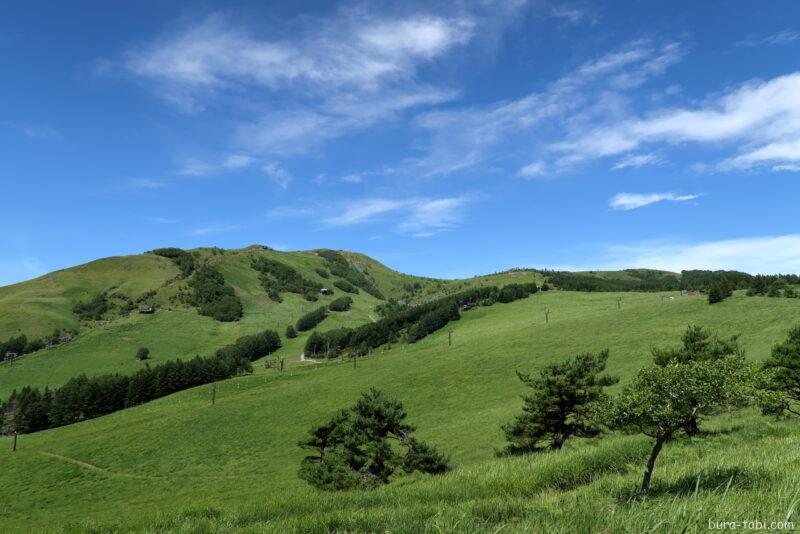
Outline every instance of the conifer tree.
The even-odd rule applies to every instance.
[[[547,448],[554,450],[560,449],[570,436],[590,437],[598,434],[599,430],[590,417],[590,405],[604,398],[603,388],[618,382],[616,378],[600,374],[604,371],[608,356],[608,349],[596,354],[582,354],[569,361],[550,365],[541,370],[538,376],[516,373],[521,381],[533,391],[523,398],[523,412],[510,423],[502,427],[508,441],[507,452],[514,453],[530,452]]]
[[[419,471],[434,474],[442,473],[448,469],[448,460],[432,447],[415,439],[412,434],[416,428],[404,422],[406,415],[402,403],[373,388],[368,392],[363,394],[352,407],[338,411],[328,422],[310,431],[308,438],[300,442],[299,446],[314,451],[302,461],[299,477],[317,488],[329,490],[343,490],[357,488],[370,488],[387,483],[392,475],[401,468],[407,472]],[[399,442],[399,447],[392,445]]]

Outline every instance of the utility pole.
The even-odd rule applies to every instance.
[[[211,396],[212,406],[215,405],[216,395],[217,388],[217,384],[213,382],[212,387]]]

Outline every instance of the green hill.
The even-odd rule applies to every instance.
[[[55,328],[79,330],[76,340],[22,356],[10,364],[0,364],[0,399],[23,386],[57,387],[78,374],[94,375],[115,372],[130,374],[144,365],[133,358],[136,350],[144,345],[151,350],[151,365],[171,359],[206,355],[242,336],[273,328],[282,333],[302,315],[344,294],[332,285],[342,278],[330,272],[330,265],[316,251],[281,252],[254,246],[239,250],[199,249],[191,251],[197,264],[205,263],[219,270],[243,304],[244,316],[237,322],[221,322],[198,314],[197,309],[179,298],[190,290],[172,260],[151,253],[100,260],[40,277],[34,280],[0,288],[0,341],[21,334],[34,338],[50,334]],[[363,274],[385,297],[410,302],[420,302],[479,285],[501,285],[512,282],[542,280],[541,275],[532,271],[515,272],[457,281],[432,279],[401,274],[362,254],[342,252],[353,270]],[[309,301],[298,294],[282,291],[280,303],[270,299],[259,280],[259,273],[251,267],[254,258],[268,258],[290,267],[305,279],[335,291],[332,296],[319,295],[319,301]],[[360,289],[349,312],[331,314],[318,328],[324,330],[366,323],[376,318],[374,306],[382,301]],[[75,304],[90,300],[101,292],[111,295],[111,309],[102,320],[81,321],[73,311]],[[120,298],[128,298],[133,305],[148,304],[158,309],[155,314],[140,314],[133,310],[123,314],[118,307],[128,303]],[[296,357],[302,350],[304,336],[285,345],[284,352]]]
[[[515,375],[590,350],[611,349],[608,371],[622,376],[622,384],[651,360],[650,347],[676,344],[687,323],[702,324],[723,335],[738,334],[749,358],[760,360],[800,317],[800,300],[747,297],[739,293],[719,305],[709,306],[705,299],[660,293],[588,293],[545,291],[520,301],[468,310],[460,320],[412,345],[398,344],[373,352],[354,367],[348,363],[299,361],[303,336],[285,344],[279,354],[287,357],[288,369],[282,373],[256,364],[254,374],[218,383],[217,402],[211,407],[209,385],[195,388],[93,420],[20,437],[18,452],[10,454],[10,437],[0,437],[0,486],[14,491],[14,499],[4,498],[0,510],[0,530],[30,532],[38,529],[201,532],[442,531],[671,531],[676,523],[692,531],[706,530],[708,519],[784,519],[796,506],[798,476],[784,467],[796,463],[799,438],[797,422],[775,422],[751,412],[733,413],[713,422],[714,433],[668,444],[655,476],[652,496],[642,503],[631,499],[649,449],[647,439],[613,434],[600,440],[575,440],[559,453],[500,459],[493,454],[505,444],[499,426],[519,411],[524,390]],[[376,491],[332,494],[310,489],[295,476],[304,452],[295,445],[307,431],[374,385],[402,400],[420,437],[450,455],[456,470],[442,477],[408,476]],[[220,256],[220,269],[242,295],[246,314],[240,324],[217,324],[218,331],[178,343],[217,346],[248,328],[268,326],[273,312],[280,325],[309,303],[285,299],[281,313],[262,297],[242,251]],[[146,320],[177,321],[158,327],[169,338],[185,319],[188,331],[200,332],[214,323],[188,309],[177,312],[122,318],[106,325],[108,339],[124,337],[110,332],[127,326],[146,337]],[[402,295],[404,278],[363,259],[378,287],[389,295]],[[416,299],[446,291],[487,280],[447,282],[420,279]],[[361,293],[353,318],[335,318],[338,323],[368,321],[374,298]],[[294,253],[290,261],[310,277],[318,257],[312,253]],[[78,344],[93,342],[88,333],[75,342],[70,362],[89,358]],[[14,378],[20,383],[38,376],[33,369]],[[510,273],[498,277],[538,276]],[[103,339],[98,326],[91,333]]]

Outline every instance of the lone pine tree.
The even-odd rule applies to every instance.
[[[518,377],[524,384],[532,389],[532,393],[523,397],[523,412],[510,423],[502,427],[508,441],[507,452],[516,454],[548,448],[552,450],[560,449],[570,436],[590,437],[598,434],[599,430],[589,416],[589,405],[604,398],[603,388],[618,382],[617,378],[601,374],[604,370],[609,354],[607,349],[597,354],[588,353],[580,355],[569,361],[547,366],[535,377],[517,372]]]
[[[308,438],[300,442],[299,446],[314,451],[302,461],[299,473],[300,478],[319,489],[340,490],[375,487],[388,482],[391,476],[400,468],[407,472],[419,471],[434,474],[442,473],[448,469],[448,460],[433,447],[415,439],[412,434],[416,428],[404,422],[406,415],[402,403],[373,388],[368,392],[363,394],[352,407],[340,410],[326,423],[311,430]]]

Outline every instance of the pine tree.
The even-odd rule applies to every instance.
[[[560,449],[570,436],[590,437],[598,434],[599,430],[589,417],[590,405],[604,398],[603,387],[617,383],[616,378],[600,374],[604,371],[608,356],[608,349],[596,354],[586,353],[566,362],[547,366],[535,377],[517,372],[518,376],[523,383],[532,389],[532,394],[523,397],[523,412],[510,423],[502,427],[509,444],[506,450],[510,453],[532,452],[546,447],[552,450]]]
[[[434,474],[442,473],[448,469],[448,460],[432,447],[415,439],[412,434],[416,428],[404,422],[406,415],[402,403],[373,388],[362,395],[352,407],[338,411],[329,422],[311,430],[307,439],[300,442],[300,446],[315,452],[303,460],[299,473],[300,478],[319,489],[338,490],[375,487],[386,483],[399,467],[408,472],[419,471]],[[399,442],[399,447],[392,445]]]

